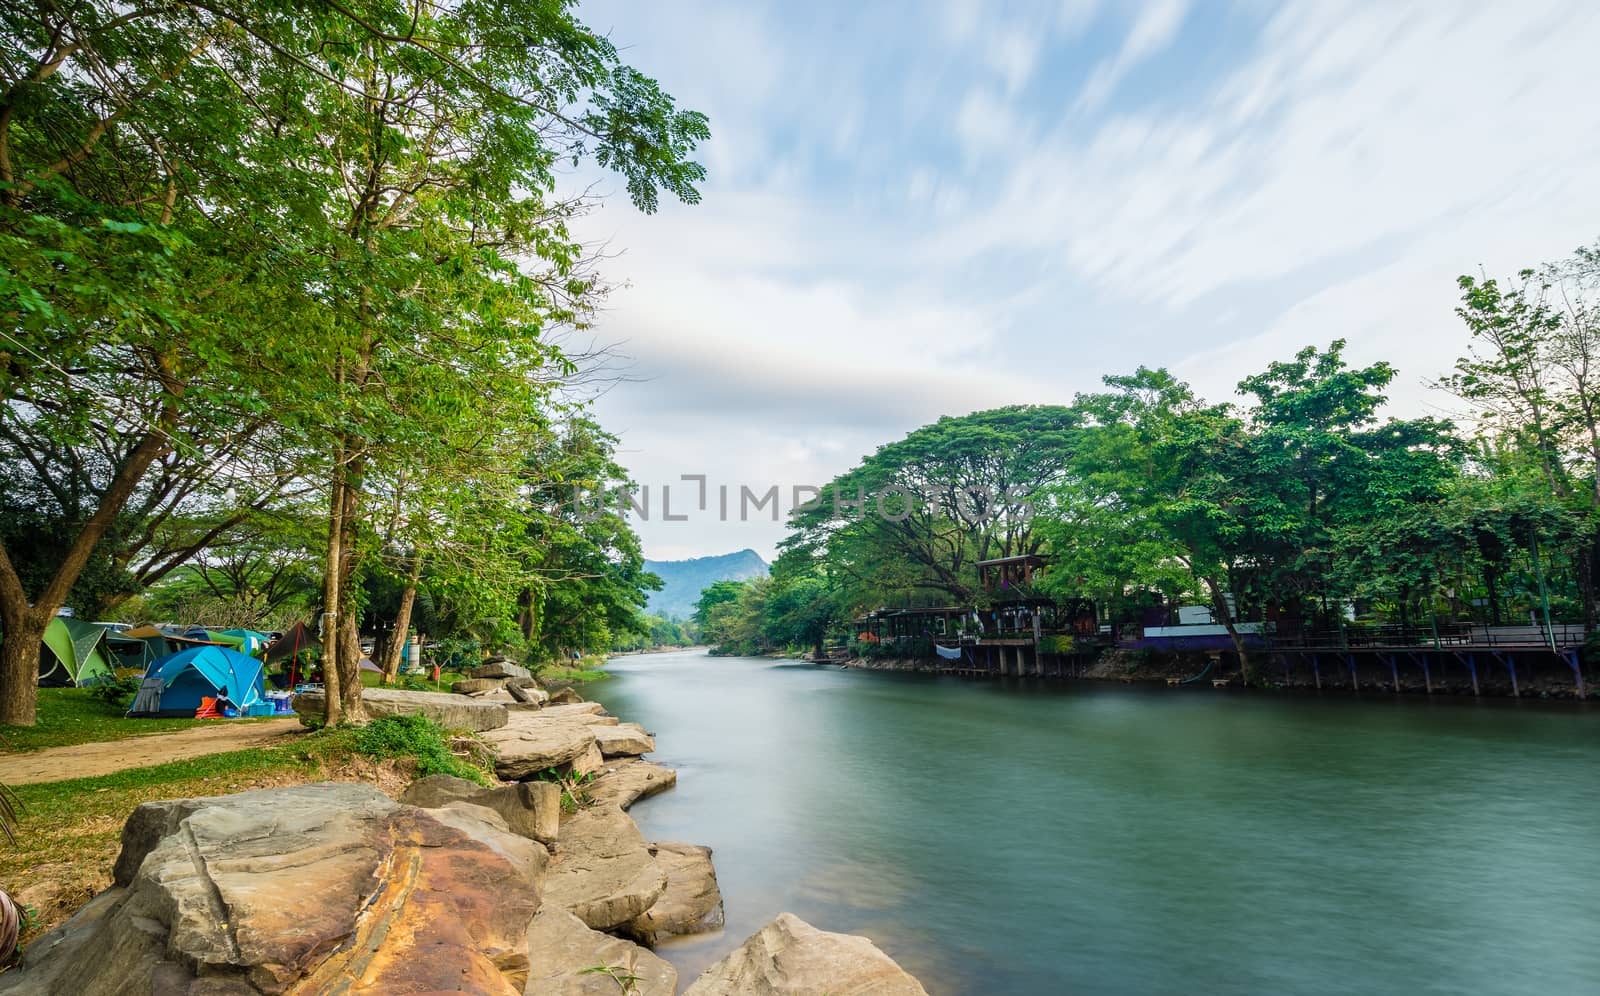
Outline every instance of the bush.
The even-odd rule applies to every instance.
[[[126,710],[141,684],[141,678],[131,677],[115,678],[91,686],[90,693],[93,698],[117,709]]]
[[[375,719],[355,732],[355,749],[364,756],[375,759],[410,757],[416,760],[416,773],[420,777],[436,774],[445,774],[470,780],[480,784],[488,784],[486,771],[451,752],[449,733],[428,718],[421,716],[386,716]]]

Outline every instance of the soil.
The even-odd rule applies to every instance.
[[[221,719],[213,726],[151,734],[119,740],[85,743],[5,756],[0,762],[4,782],[12,785],[29,784],[98,776],[216,753],[240,750],[260,746],[280,746],[307,732],[294,717],[247,723],[232,723]]]

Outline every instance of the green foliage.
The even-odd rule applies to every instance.
[[[561,788],[561,803],[563,812],[570,815],[595,803],[588,789],[596,776],[591,772],[581,773],[554,768],[547,768],[534,775],[535,780],[555,784]]]
[[[382,0],[347,5],[165,3],[140,7],[91,0],[0,12],[0,64],[20,68],[0,91],[0,523],[0,543],[6,618],[46,617],[70,597],[95,616],[189,562],[195,569],[173,580],[169,607],[250,623],[314,606],[310,582],[331,561],[330,608],[351,619],[363,609],[362,572],[422,583],[440,628],[499,646],[534,639],[517,633],[518,595],[534,587],[551,602],[590,572],[581,557],[569,569],[545,570],[527,550],[525,458],[575,406],[557,391],[578,373],[556,333],[586,326],[606,288],[568,226],[592,201],[558,188],[561,172],[586,160],[618,174],[639,210],[655,211],[661,191],[692,203],[705,170],[690,158],[710,130],[576,18],[568,0],[413,6]],[[295,582],[280,599],[266,583],[282,565],[255,562],[220,586],[209,575],[236,528],[269,508],[328,545],[329,562],[305,542],[288,544]],[[615,611],[580,635],[587,646],[630,624],[644,576],[622,576]],[[0,678],[0,711],[25,720],[33,708],[26,662]],[[631,532],[615,522],[601,549],[625,552]]]
[[[354,732],[353,744],[356,751],[372,759],[401,758],[415,758],[418,777],[436,774],[452,775],[486,785],[490,783],[488,775],[483,767],[452,753],[449,733],[428,718],[421,716],[385,716],[374,719]]]
[[[142,682],[141,678],[133,676],[112,678],[112,680],[100,682],[87,690],[92,697],[112,708],[125,711],[130,704],[133,697],[138,691]]]
[[[614,981],[619,987],[619,991],[625,996],[629,996],[638,992],[638,984],[642,978],[629,972],[624,966],[598,965],[580,970],[579,975],[602,975]]]

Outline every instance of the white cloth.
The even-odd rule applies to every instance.
[[[949,648],[935,644],[935,650],[939,657],[950,660],[959,660],[962,656],[962,651],[960,647],[955,647]]]

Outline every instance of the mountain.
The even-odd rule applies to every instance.
[[[644,561],[644,569],[658,575],[665,583],[661,590],[649,593],[648,613],[660,613],[676,619],[687,619],[693,612],[702,590],[715,582],[725,580],[743,580],[767,576],[769,566],[754,550],[745,549],[734,553],[675,561]]]

